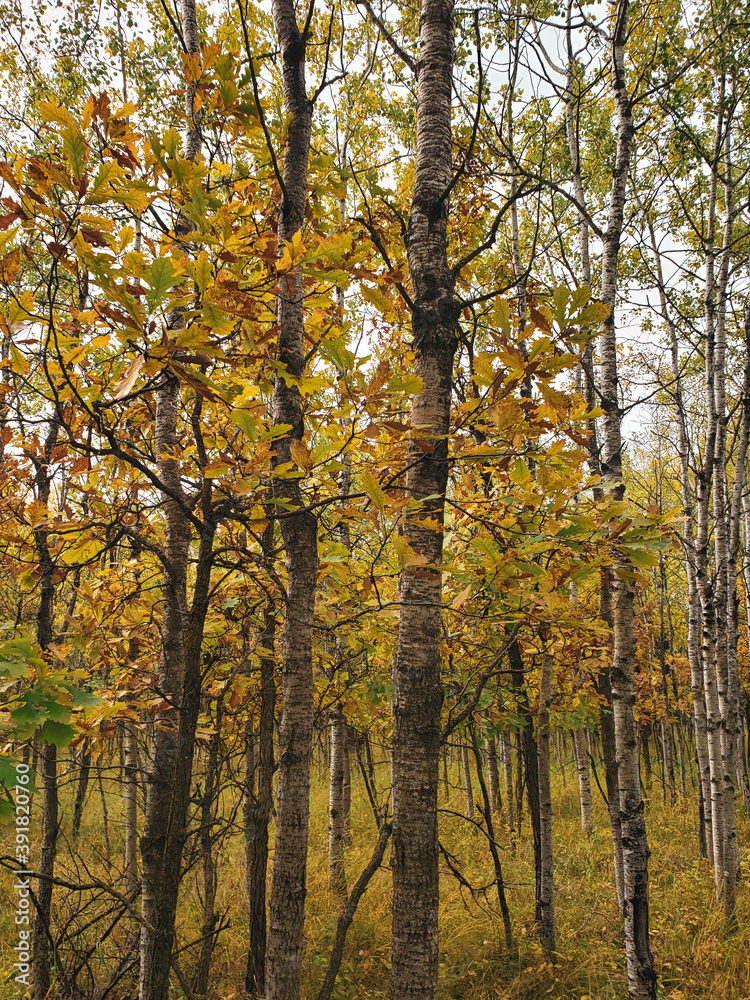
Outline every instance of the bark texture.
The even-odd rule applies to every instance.
[[[549,653],[542,653],[538,722],[538,755],[540,818],[540,849],[541,871],[540,894],[540,936],[545,957],[550,958],[555,950],[555,928],[553,891],[554,883],[552,812],[550,769],[550,711],[552,692],[553,658]]]
[[[50,930],[52,910],[53,883],[59,826],[59,807],[56,745],[44,742],[39,746],[38,752],[42,762],[43,783],[42,824],[37,895],[32,938],[32,983],[35,997],[45,997],[50,989],[51,972],[54,956]],[[48,542],[48,529],[41,525],[34,529],[34,541],[41,574],[36,625],[37,642],[44,652],[53,640],[54,612],[54,564]],[[45,505],[49,504],[52,478],[50,471],[51,456],[58,439],[59,423],[54,418],[50,423],[42,454],[35,459],[35,488],[37,500]]]
[[[586,734],[584,728],[573,731],[573,741],[575,760],[578,774],[581,818],[581,826],[584,833],[589,837],[593,831],[593,818],[589,762],[587,754]]]
[[[213,542],[216,528],[210,482],[204,479],[197,500],[202,521],[194,517],[183,489],[180,455],[180,384],[167,367],[157,394],[155,421],[155,446],[158,476],[162,486],[166,535],[164,544],[165,568],[162,589],[161,648],[156,685],[165,707],[155,717],[151,752],[146,775],[146,800],[141,848],[142,870],[142,916],[140,956],[139,1000],[167,1000],[182,859],[187,838],[196,726],[200,710],[202,638],[209,601]],[[200,124],[194,108],[194,85],[187,85],[184,156],[195,160],[201,149]],[[189,53],[200,54],[195,0],[183,0],[181,14],[184,45]],[[193,575],[192,600],[188,598],[188,562],[195,529],[198,539]],[[201,396],[194,397],[192,427],[200,427]],[[168,319],[172,331],[184,325],[181,312],[175,309]],[[191,230],[186,218],[179,218],[176,228],[179,232]],[[202,442],[197,440],[197,450],[206,464]]]
[[[346,838],[346,815],[344,789],[345,775],[344,760],[346,740],[346,722],[341,704],[337,703],[330,709],[330,721],[331,743],[329,791],[329,885],[333,891],[345,894],[347,889],[344,859],[344,849]]]
[[[301,440],[304,432],[302,402],[298,387],[277,376],[273,404],[274,425],[289,425],[289,432],[276,439],[273,460],[273,496],[300,512],[281,519],[288,580],[281,646],[281,675],[283,694],[283,711],[279,731],[279,753],[276,838],[269,912],[269,929],[266,972],[266,997],[270,1000],[299,1000],[304,939],[310,776],[313,734],[312,631],[317,569],[317,522],[313,514],[304,511],[305,502],[298,478],[283,478],[283,467],[291,468],[293,444]],[[306,40],[297,23],[292,0],[272,0],[272,14],[280,53],[284,108],[288,121],[283,167],[283,192],[278,227],[279,253],[304,226],[312,114],[312,105],[306,93],[305,64]],[[278,358],[290,375],[300,379],[305,367],[303,278],[298,268],[281,275],[277,300]]]
[[[422,502],[420,513],[405,520],[403,537],[426,561],[424,565],[405,567],[401,577],[398,648],[394,666],[394,737],[392,763],[393,807],[393,902],[390,1000],[429,1000],[435,993],[438,964],[438,860],[437,805],[441,694],[440,676],[442,523],[448,471],[446,436],[449,426],[457,313],[453,278],[447,258],[448,191],[452,169],[451,108],[454,49],[454,13],[452,0],[421,0],[415,181],[408,230],[408,261],[414,300],[412,320],[416,374],[422,379],[422,388],[413,401],[405,487],[410,498]]]
[[[249,915],[250,940],[246,978],[246,989],[252,996],[263,996],[265,991],[265,967],[267,940],[266,890],[268,857],[268,829],[273,803],[272,785],[274,764],[273,755],[274,718],[276,695],[274,659],[276,622],[274,603],[269,600],[264,610],[263,630],[260,637],[260,705],[257,740],[258,758],[256,765],[255,742],[253,735],[253,719],[248,720],[246,742],[245,791],[243,803],[243,818],[245,834],[245,873]],[[273,525],[269,524],[262,538],[263,557],[268,561],[273,544]]]
[[[620,822],[623,852],[623,909],[628,985],[631,1000],[656,1000],[656,979],[649,938],[648,867],[649,853],[639,775],[637,734],[634,713],[635,618],[632,567],[624,555],[619,552],[615,569],[612,613],[614,646],[611,682],[618,771]],[[616,500],[623,500],[621,414],[619,403],[617,347],[615,315],[619,252],[623,226],[627,185],[634,135],[632,109],[626,81],[625,56],[629,9],[629,0],[619,0],[613,11],[613,28],[611,42],[611,65],[613,96],[617,114],[617,141],[609,203],[608,223],[603,244],[602,271],[602,299],[611,308],[600,338],[601,374],[601,405],[604,412],[602,466],[605,484]]]

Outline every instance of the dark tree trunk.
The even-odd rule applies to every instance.
[[[283,693],[283,712],[279,730],[279,755],[276,836],[269,913],[269,929],[266,972],[266,995],[269,1000],[299,1000],[304,940],[310,774],[312,758],[314,695],[312,667],[312,633],[317,571],[317,520],[312,513],[303,511],[305,500],[298,479],[273,477],[274,498],[301,512],[281,519],[281,531],[285,548],[288,579],[281,647],[281,674]],[[304,226],[312,115],[312,105],[306,94],[305,69],[306,39],[298,27],[293,0],[272,0],[272,13],[279,47],[285,113],[288,123],[284,155],[282,201],[278,225],[279,253]],[[299,380],[305,369],[303,275],[297,267],[280,276],[277,301],[278,359],[289,375]],[[291,429],[275,440],[272,470],[293,461],[292,446],[302,439],[304,431],[302,400],[297,385],[277,376],[273,402],[273,422]]]
[[[524,679],[524,666],[518,643],[514,641],[509,650],[510,665],[512,672],[512,680],[519,706],[518,710],[525,723],[520,733],[528,803],[532,829],[534,849],[536,921],[541,921],[542,897],[541,819],[540,814],[540,798],[537,742],[534,737],[533,720]]]
[[[394,662],[394,733],[392,763],[393,809],[393,901],[390,1000],[431,1000],[436,990],[438,963],[438,851],[437,804],[442,694],[440,662],[444,498],[448,479],[448,452],[453,362],[456,345],[457,305],[454,294],[454,277],[447,260],[447,230],[452,162],[451,114],[454,46],[454,13],[452,0],[421,0],[415,181],[408,230],[408,260],[414,303],[412,318],[415,372],[423,384],[413,401],[405,483],[407,495],[422,503],[418,515],[406,517],[403,527],[405,540],[425,561],[423,565],[404,567],[399,584],[400,611],[397,655]]]
[[[45,997],[50,989],[51,972],[54,956],[51,941],[51,922],[53,883],[59,825],[59,813],[57,763],[57,747],[50,743],[42,743],[37,750],[42,760],[43,782],[42,827],[36,909],[34,920],[32,942],[32,982],[35,997]],[[42,650],[46,650],[53,639],[54,615],[54,565],[48,543],[48,533],[46,527],[39,526],[34,531],[35,545],[40,572],[40,591],[36,622],[37,641]],[[58,439],[59,427],[57,420],[52,420],[45,442],[44,452],[36,458],[35,486],[37,500],[46,505],[50,502],[51,475],[48,469],[52,453]]]
[[[506,948],[511,949],[513,942],[512,930],[508,905],[506,899],[503,874],[495,836],[494,826],[492,816],[492,802],[484,778],[481,765],[481,758],[474,728],[470,724],[468,734],[471,739],[477,770],[479,784],[482,795],[483,807],[483,812],[490,850],[495,872],[495,877],[499,903],[503,920]]]
[[[381,827],[376,846],[372,856],[352,890],[338,920],[336,935],[325,977],[316,1000],[328,1000],[331,996],[341,964],[347,933],[352,922],[359,902],[367,886],[381,864],[392,829],[391,824],[387,823]]]
[[[77,785],[73,816],[72,833],[73,839],[77,840],[80,835],[80,830],[90,774],[91,751],[87,740],[82,749],[80,761],[79,778]]]
[[[273,746],[276,687],[274,673],[274,657],[276,622],[274,605],[269,602],[264,611],[264,627],[260,639],[260,710],[259,714],[257,784],[254,742],[252,734],[253,721],[249,720],[243,811],[245,838],[246,886],[249,911],[250,940],[246,978],[246,989],[252,996],[263,996],[265,992],[265,968],[267,937],[266,891],[268,856],[268,829],[273,803]],[[273,528],[270,524],[263,536],[264,557],[268,559],[273,543]]]
[[[493,811],[499,811],[502,806],[496,744],[495,736],[487,738],[485,742],[488,780],[488,788],[491,806]]]
[[[218,918],[215,908],[216,901],[217,877],[213,831],[219,790],[219,751],[221,740],[222,702],[220,698],[216,704],[215,732],[212,737],[209,748],[205,777],[205,788],[200,807],[201,824],[199,835],[200,852],[202,856],[203,894],[203,924],[201,932],[202,942],[194,991],[199,996],[203,997],[207,996],[210,977],[210,970],[215,941],[215,930]]]

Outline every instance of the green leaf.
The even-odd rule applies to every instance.
[[[101,704],[102,700],[100,696],[92,692],[75,687],[69,687],[72,703],[74,708],[92,707]]]
[[[385,504],[388,498],[376,478],[370,473],[366,471],[360,476],[360,480],[365,491],[376,506],[381,514],[384,514]]]
[[[14,661],[2,660],[0,663],[0,675],[7,676],[13,678],[28,677],[32,672],[25,663]]]
[[[17,766],[19,762],[13,758],[4,755],[0,755],[0,782],[8,789],[13,788],[17,782]],[[23,788],[36,793],[37,789],[35,784],[36,772],[29,768],[25,773],[29,780],[23,786]]]
[[[208,255],[205,251],[201,252],[192,264],[188,267],[188,271],[195,281],[201,295],[204,294],[212,279],[212,270],[210,261]]]
[[[63,134],[63,147],[64,153],[70,164],[73,175],[77,180],[80,180],[85,170],[88,150],[82,134],[77,128],[72,127],[65,130]]]
[[[150,287],[150,291],[147,296],[149,310],[153,312],[163,299],[169,290],[179,281],[179,277],[175,272],[171,259],[167,257],[161,257],[152,261],[150,265],[146,268],[144,276]]]
[[[529,469],[525,462],[521,457],[516,458],[510,471],[510,477],[511,481],[517,484],[523,484],[529,481],[531,474]]]
[[[69,725],[48,720],[42,727],[37,735],[39,741],[51,743],[58,747],[62,747],[68,745],[75,736],[75,730]]]
[[[230,415],[231,420],[240,428],[249,440],[254,441],[257,436],[258,422],[249,412],[240,408],[234,408]]]

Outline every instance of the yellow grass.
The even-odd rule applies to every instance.
[[[545,963],[533,927],[533,857],[528,818],[524,819],[521,841],[515,858],[505,849],[502,857],[508,900],[518,944],[517,954],[506,954],[493,880],[494,875],[484,836],[456,817],[441,816],[441,839],[446,849],[460,861],[462,874],[475,887],[490,886],[474,897],[444,869],[441,882],[439,998],[464,1000],[601,1000],[627,997],[620,923],[615,906],[610,842],[604,804],[594,788],[596,829],[590,840],[581,835],[575,777],[570,771],[564,790],[559,775],[553,774],[557,942],[556,962]],[[651,851],[651,927],[662,998],[681,1000],[750,1000],[750,886],[743,881],[739,887],[738,930],[727,936],[720,908],[714,900],[711,870],[698,858],[695,803],[664,808],[657,782],[646,807]],[[374,877],[355,917],[334,998],[383,997],[387,991],[390,908],[389,872],[383,869]],[[337,919],[337,903],[327,887],[327,788],[316,767],[313,774],[307,932],[304,996],[314,1000],[326,968]],[[232,927],[223,933],[213,957],[212,998],[242,997],[247,944],[242,844],[239,833],[230,840],[220,859],[218,909],[228,912]],[[0,1000],[13,1000],[25,994],[12,979],[13,945],[16,940],[10,875],[4,869],[0,877]],[[347,854],[347,873],[351,884],[367,862],[375,842],[375,826],[361,780],[354,778],[352,818],[353,843]],[[80,845],[93,873],[108,878],[101,856],[104,850],[99,791],[92,779]],[[198,936],[201,917],[197,869],[185,881],[180,911],[180,933],[184,940]],[[107,783],[113,857],[121,858],[123,813],[112,782]],[[749,874],[747,821],[739,817],[742,870]],[[63,789],[63,831],[70,834],[73,786]],[[464,795],[456,786],[446,804],[441,786],[440,805],[461,810]],[[2,854],[11,854],[11,826],[0,829]],[[508,842],[503,815],[496,818],[498,841]],[[180,957],[186,975],[191,971],[197,952]],[[132,996],[132,976],[112,998]],[[70,848],[66,838],[61,849],[62,865],[69,865]],[[387,766],[378,766],[379,782],[386,783]],[[39,843],[39,828],[32,827],[32,835]]]

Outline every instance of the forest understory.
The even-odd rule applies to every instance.
[[[523,816],[515,854],[507,847],[506,809],[495,814],[503,871],[515,938],[514,950],[506,950],[486,835],[460,815],[467,808],[459,762],[450,765],[448,796],[441,780],[439,808],[453,812],[441,814],[440,842],[466,885],[461,883],[441,857],[439,998],[462,1000],[620,1000],[628,996],[621,923],[614,896],[611,832],[602,795],[593,787],[594,833],[588,838],[581,830],[578,786],[570,736],[553,771],[557,949],[553,962],[545,960],[534,922],[534,858],[528,815]],[[650,782],[643,786],[651,848],[650,881],[651,942],[663,1000],[746,1000],[750,995],[750,859],[748,821],[738,802],[738,833],[742,879],[738,893],[737,930],[727,935],[722,907],[714,899],[712,867],[698,853],[694,767],[687,777],[688,799],[665,804],[656,757]],[[120,770],[114,746],[93,770],[77,847],[70,836],[78,770],[61,781],[61,834],[58,879],[112,884],[123,875],[124,803],[118,792]],[[329,887],[327,777],[320,747],[312,781],[303,997],[316,1000],[327,968],[342,901]],[[387,850],[383,865],[370,882],[351,925],[333,999],[387,996],[391,898]],[[242,1000],[248,947],[242,833],[237,827],[224,842],[217,860],[218,889],[216,907],[225,928],[219,935],[213,952],[208,1000]],[[371,806],[360,774],[352,773],[351,844],[345,852],[350,887],[369,860],[377,837]],[[180,899],[179,947],[200,939],[204,905],[198,869],[185,876]],[[11,968],[14,911],[6,906],[0,915],[0,968]],[[58,925],[80,907],[79,897],[62,891],[52,908]],[[109,995],[110,1000],[125,1000],[138,992],[136,966]],[[112,936],[122,954],[132,941],[132,929],[122,920]],[[200,949],[193,946],[181,958],[181,973],[191,979]],[[0,986],[0,1000],[17,1000],[20,988],[6,976]],[[12,880],[6,868],[1,870],[1,897],[10,898]],[[382,787],[388,780],[388,761],[383,757],[374,767]],[[1,854],[10,854],[9,828],[2,827]],[[108,958],[90,962],[105,982]],[[228,795],[222,815],[232,821]],[[38,841],[38,824],[32,820],[31,838]],[[102,808],[102,787],[106,803],[107,823]],[[178,986],[174,998],[187,996]]]
[[[334,1000],[364,996],[403,1000],[750,1000],[750,739],[750,8],[747,1],[566,0],[455,5],[454,0],[141,0],[0,0],[0,277],[0,928],[0,1000]]]

